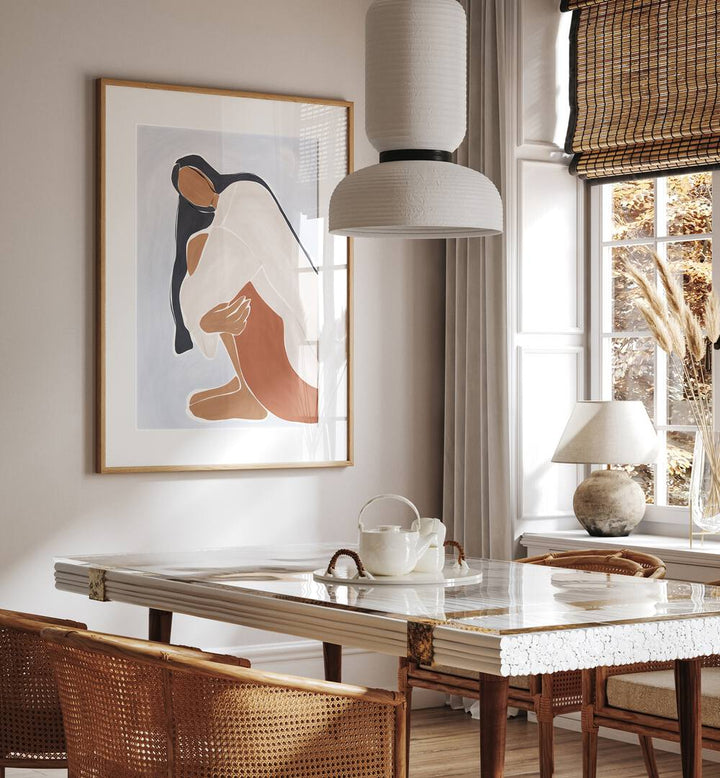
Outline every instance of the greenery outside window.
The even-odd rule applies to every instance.
[[[692,310],[702,318],[705,297],[719,271],[720,261],[713,263],[713,223],[720,225],[720,172],[699,172],[595,186],[591,191],[592,209],[591,232],[592,281],[591,294],[592,330],[591,337],[593,398],[642,401],[656,426],[661,442],[659,458],[654,465],[628,468],[655,507],[647,510],[652,521],[674,521],[686,517],[695,431],[680,367],[657,347],[634,303],[638,290],[624,273],[628,262],[649,275],[653,275],[652,251],[666,259],[680,282]],[[713,356],[709,351],[707,365],[708,384],[703,389],[717,400],[719,392],[713,392]]]

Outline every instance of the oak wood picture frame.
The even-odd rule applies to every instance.
[[[108,461],[108,345],[107,341],[108,249],[108,190],[107,93],[109,87],[125,87],[133,89],[218,97],[324,106],[342,109],[346,115],[344,139],[346,146],[346,174],[353,171],[354,141],[354,103],[345,100],[159,83],[106,78],[98,78],[96,82],[97,94],[97,227],[98,267],[96,289],[96,389],[96,470],[100,473],[173,472],[194,471],[280,469],[347,467],[354,464],[353,449],[353,243],[351,238],[346,238],[345,360],[346,412],[346,441],[344,456],[324,461],[218,462],[191,462],[179,464],[125,464]]]

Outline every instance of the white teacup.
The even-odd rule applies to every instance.
[[[421,538],[430,540],[428,548],[419,557],[414,571],[425,573],[441,572],[444,568],[445,554],[444,544],[446,532],[446,526],[437,518],[421,518],[413,522],[412,529],[418,529]]]

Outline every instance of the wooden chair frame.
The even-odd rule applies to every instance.
[[[537,718],[540,773],[541,778],[551,778],[554,771],[554,718],[561,714],[581,711],[583,707],[583,677],[580,670],[558,673],[528,676],[528,690],[513,685],[511,677],[508,695],[508,706],[535,713]],[[665,573],[665,564],[655,556],[623,549],[618,551],[594,550],[565,551],[517,560],[522,563],[574,569],[610,572],[637,577],[662,578]],[[480,682],[474,678],[461,677],[443,669],[425,667],[410,659],[400,659],[398,687],[407,697],[408,734],[411,726],[412,687],[417,687],[475,699],[480,699]],[[624,672],[638,672],[635,668]]]
[[[0,610],[0,628],[37,635],[39,641],[42,630],[51,626],[55,626],[76,629],[86,629],[82,623],[14,611]],[[0,753],[0,778],[4,778],[6,768],[26,768],[67,769],[67,759],[55,759],[9,758],[4,754]],[[58,707],[58,717],[61,715]]]
[[[406,759],[406,703],[404,694],[384,690],[303,678],[250,669],[248,660],[207,653],[193,649],[134,639],[124,638],[98,633],[57,628],[48,628],[42,632],[42,638],[52,644],[122,658],[156,667],[165,671],[170,670],[185,671],[246,685],[274,686],[284,689],[358,700],[393,708],[395,725],[394,738],[394,778],[406,778],[407,772]],[[170,693],[170,673],[163,673],[163,685],[166,694]]]
[[[584,778],[594,778],[597,774],[597,740],[599,727],[605,727],[638,735],[646,768],[649,778],[659,778],[652,742],[652,738],[680,742],[680,726],[678,720],[645,713],[635,712],[610,706],[607,697],[607,682],[613,676],[631,673],[675,670],[677,683],[678,662],[656,662],[639,665],[610,667],[603,667],[583,671],[583,694],[582,717]],[[701,725],[702,748],[720,751],[720,729]],[[720,656],[712,656],[690,661],[685,664],[695,664],[699,668],[720,666]],[[696,701],[691,705],[697,708]]]
[[[538,556],[515,560],[520,563],[580,570],[596,570],[601,572],[649,578],[664,578],[666,571],[665,563],[659,558],[653,555],[628,549],[622,549],[615,551],[604,549],[585,549],[554,552]]]
[[[582,671],[582,694],[583,778],[595,778],[597,771],[597,742],[599,726],[633,733],[638,735],[647,772],[649,778],[659,778],[652,740],[654,738],[676,742],[680,741],[680,725],[678,720],[649,714],[630,711],[610,706],[607,697],[607,684],[610,677],[629,673],[659,671],[674,669],[678,707],[684,705],[690,708],[687,724],[690,730],[697,729],[701,741],[682,754],[683,766],[696,766],[702,759],[700,747],[720,751],[720,729],[701,725],[697,720],[700,713],[700,670],[704,667],[720,667],[720,654],[692,660],[648,663],[639,665],[596,668]],[[720,581],[712,581],[705,585],[720,586]],[[679,688],[686,683],[689,688]]]

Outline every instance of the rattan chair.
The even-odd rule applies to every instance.
[[[4,778],[6,768],[67,768],[65,740],[60,705],[47,647],[39,635],[49,625],[83,629],[84,624],[11,611],[0,611],[0,778]]]
[[[540,778],[551,778],[554,768],[553,721],[557,715],[580,711],[582,707],[582,675],[580,671],[510,678],[508,706],[536,713],[538,724]],[[617,552],[586,550],[560,552],[517,560],[522,563],[652,578],[664,578],[665,564],[655,556],[623,549]],[[412,687],[419,687],[475,699],[479,698],[479,673],[441,666],[423,666],[411,660],[401,659],[399,671],[399,688],[407,697],[408,732],[410,732],[411,701]]]
[[[329,778],[403,778],[406,774],[405,749],[405,699],[399,693],[267,673],[225,663],[216,656],[211,661],[202,652],[87,632],[50,629],[43,632],[54,665],[65,722],[70,776],[74,778],[155,778],[162,775],[171,778]]]
[[[674,662],[652,662],[630,666],[603,667],[584,671],[585,681],[583,685],[583,775],[587,778],[595,778],[597,771],[597,739],[600,726],[638,734],[649,778],[659,778],[652,742],[653,738],[677,742],[679,738],[675,689]],[[700,660],[701,690],[700,709],[701,713],[703,748],[720,751],[720,656],[714,655]],[[720,586],[720,581],[714,581],[707,585]]]
[[[664,578],[666,571],[664,562],[656,556],[627,549],[623,549],[616,552],[605,550],[583,550],[555,552],[544,555],[515,560],[522,563],[600,572],[610,574],[617,574],[649,578]]]

